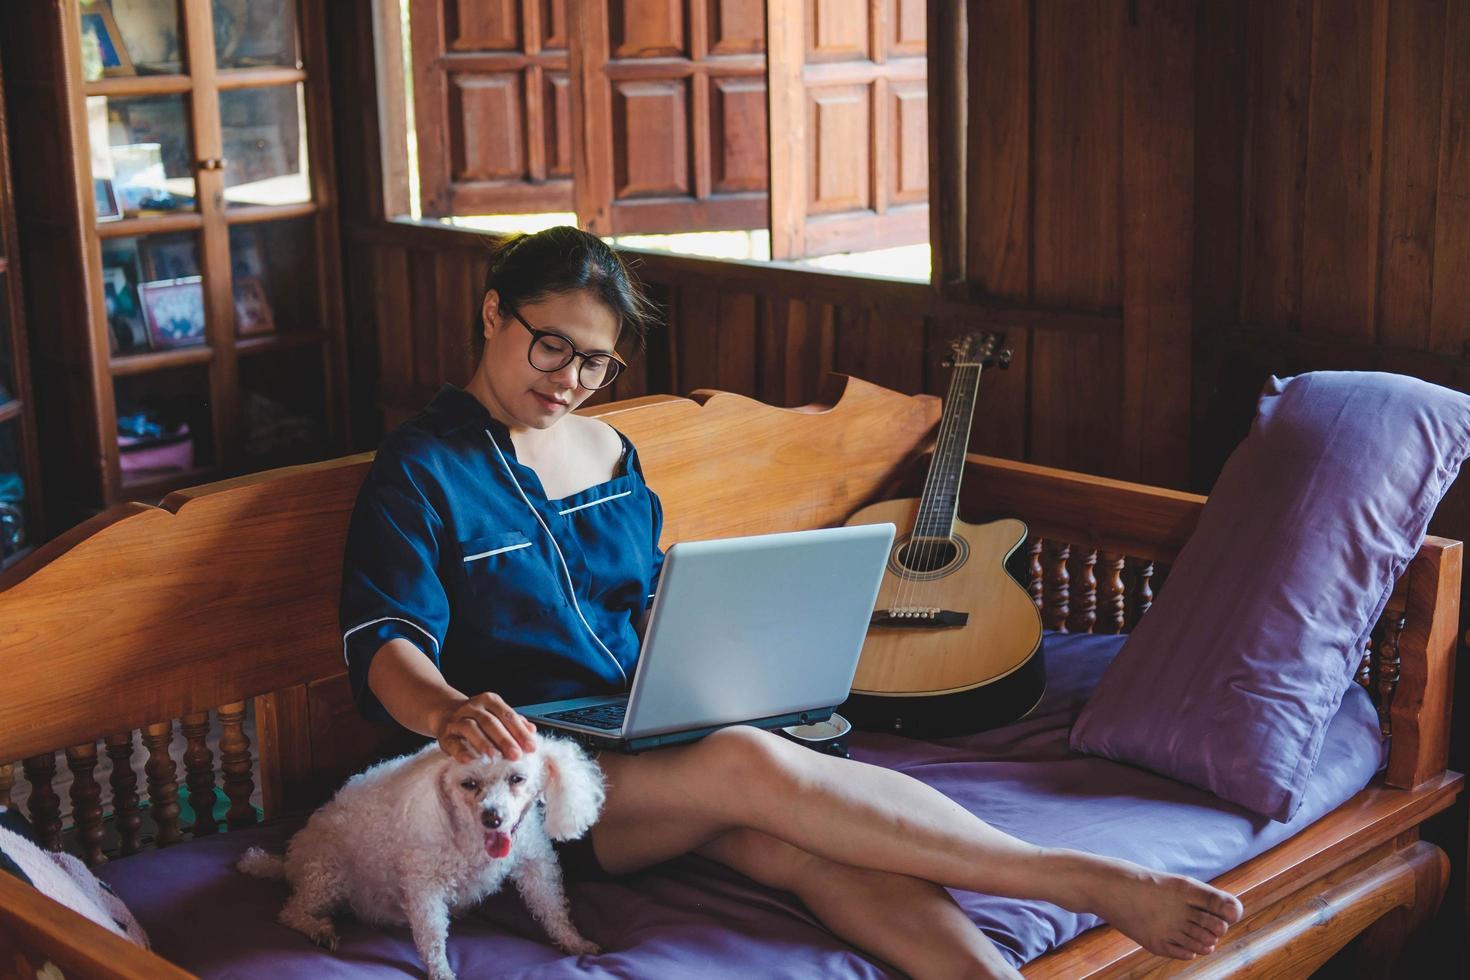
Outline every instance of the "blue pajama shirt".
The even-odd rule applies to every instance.
[[[644,481],[635,449],[623,435],[624,460],[617,476],[569,497],[548,500],[535,472],[518,461],[508,431],[468,391],[446,384],[426,408],[386,437],[359,492],[346,539],[339,613],[345,657],[358,709],[368,720],[393,721],[366,683],[370,660],[387,641],[400,637],[413,643],[435,663],[449,684],[468,695],[492,690],[513,705],[627,690],[640,649],[636,626],[651,600],[662,565],[660,502]]]

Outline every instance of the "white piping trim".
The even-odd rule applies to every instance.
[[[531,542],[527,541],[510,545],[473,555],[467,556],[463,559],[465,563],[506,552],[517,550],[531,546]]]
[[[587,621],[580,608],[565,558],[554,535],[541,516],[539,512],[531,503],[510,469],[500,448],[491,431],[487,427],[484,431],[490,440],[505,471],[511,482],[551,542],[560,560],[565,582],[574,608],[582,624],[597,645],[615,665],[623,679],[624,686],[629,685],[626,673],[617,659],[604,644]]]
[[[399,617],[385,616],[355,626],[345,632],[343,636],[344,662],[348,662],[347,647],[347,639],[356,631],[382,622],[389,621],[401,622],[411,626],[423,633],[433,646],[436,658],[439,651],[438,641],[427,630],[410,620]]]
[[[631,494],[631,491],[623,491],[618,493],[599,498],[576,506],[558,511],[559,515],[566,515],[590,507],[623,497]]]

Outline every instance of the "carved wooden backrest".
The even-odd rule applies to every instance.
[[[246,699],[257,697],[259,734],[268,809],[305,797],[288,792],[281,772],[317,788],[371,757],[383,734],[355,718],[348,703],[336,611],[346,522],[372,455],[364,454],[180,491],[156,507],[133,504],[114,508],[50,543],[0,579],[0,760],[19,760],[32,787],[29,806],[49,844],[59,843],[61,803],[52,787],[57,747],[64,747],[80,849],[93,862],[101,856],[103,791],[94,774],[101,739],[110,759],[130,754],[135,730],[148,748],[148,816],[157,843],[180,837],[177,772],[166,748],[179,718],[189,745],[184,755],[187,798],[201,813],[211,806],[217,778],[206,737],[209,710],[216,710],[226,736],[220,745],[231,824],[252,822],[250,752],[241,724]],[[662,396],[605,405],[591,411],[625,431],[638,446],[646,475],[665,503],[665,542],[834,524],[879,495],[886,481],[919,451],[938,414],[937,399],[906,396],[856,380],[836,379],[826,404],[799,410],[773,408],[734,394],[697,393],[692,400]],[[138,844],[138,791],[129,766],[119,765],[110,783],[123,850]],[[7,800],[15,769],[0,765],[0,802]],[[188,830],[202,835],[215,830],[214,820],[197,820]]]

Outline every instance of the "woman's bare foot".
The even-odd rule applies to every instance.
[[[1212,952],[1227,930],[1243,916],[1243,907],[1237,897],[1192,878],[1149,870],[1130,862],[1082,854],[1076,856],[1076,882],[1082,902],[1081,908],[1093,912],[1152,953],[1180,959],[1189,959]]]

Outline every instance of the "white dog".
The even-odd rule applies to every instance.
[[[408,925],[431,980],[453,980],[446,949],[449,918],[480,903],[511,876],[533,914],[560,948],[575,955],[599,951],[571,924],[560,869],[550,841],[582,837],[596,820],[605,796],[601,773],[574,742],[541,737],[537,750],[513,761],[497,755],[461,765],[433,743],[416,753],[383,762],[351,778],[291,839],[284,859],[251,847],[236,866],[257,877],[287,878],[293,892],[278,920],[333,951],[339,940],[329,915],[345,904],[361,921],[383,925]]]

